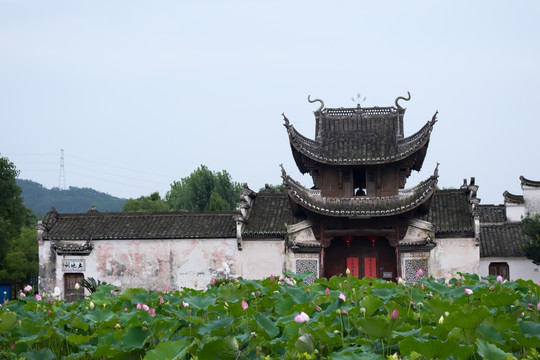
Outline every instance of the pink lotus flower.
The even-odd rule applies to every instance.
[[[24,291],[27,292],[31,291],[32,290],[32,286],[31,285],[27,285],[24,287]]]
[[[306,313],[302,312],[301,313],[295,316],[294,320],[298,323],[305,323],[309,321],[310,319],[308,315]]]
[[[26,295],[22,292],[20,292],[19,295],[21,297],[26,297]]]
[[[128,310],[127,306],[126,308],[125,306],[124,311],[127,312]]]
[[[420,284],[420,289],[423,290],[424,290],[424,285],[422,284]]]
[[[112,295],[114,294],[114,290],[112,288],[110,291],[111,296]]]
[[[537,308],[540,312],[540,301],[537,305]]]
[[[141,309],[142,307],[140,303],[137,303],[136,307],[137,309]]]
[[[326,288],[325,292],[328,296],[330,293],[330,289],[328,288]]]
[[[423,270],[420,268],[418,269],[416,274],[418,275],[416,276],[421,276],[423,274]]]
[[[501,283],[503,280],[502,276],[500,275],[498,275],[496,279],[497,282]]]
[[[155,317],[156,315],[155,309],[154,308],[150,308],[149,313],[149,314],[151,317]]]
[[[159,303],[162,304],[164,303],[164,299],[163,296],[159,296]]]
[[[187,302],[183,301],[182,302],[182,306],[184,307],[188,307],[189,305]]]
[[[168,292],[168,287],[169,286],[165,285],[164,290],[166,292]]]
[[[270,275],[270,280],[273,281],[275,280],[275,278],[273,274]]]
[[[473,293],[473,291],[471,289],[465,288],[464,291],[467,295],[472,295]]]
[[[144,304],[142,304],[142,309],[145,311],[149,311],[149,309],[150,309],[148,305]]]
[[[211,284],[214,285],[216,282],[215,278],[212,278],[211,280]]]
[[[42,300],[42,296],[38,295],[40,294],[35,294],[35,297],[37,301],[41,301]]]
[[[339,299],[340,299],[344,301],[346,301],[346,298],[344,294],[342,293],[340,293],[339,297],[338,295]]]
[[[391,319],[393,320],[397,320],[399,317],[399,313],[398,309],[395,309],[391,314]]]
[[[244,300],[242,300],[242,305],[241,305],[243,309],[244,310],[245,310],[249,307],[248,303]]]

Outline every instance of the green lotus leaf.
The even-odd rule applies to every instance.
[[[53,360],[56,358],[53,352],[49,349],[47,348],[43,348],[45,349],[34,349],[20,354],[19,358],[29,360]]]
[[[298,353],[305,353],[312,354],[314,350],[313,337],[311,334],[305,333],[298,338],[295,344],[295,348]]]
[[[200,326],[197,331],[200,334],[204,336],[213,335],[226,335],[228,332],[227,327],[231,326],[234,322],[234,317],[225,317],[218,319],[209,321],[208,323]]]
[[[151,334],[151,331],[145,330],[140,326],[130,328],[123,334],[122,338],[123,348],[130,350],[139,349],[143,347],[146,341]]]
[[[16,324],[17,322],[17,314],[13,312],[1,312],[0,315],[0,332],[3,332],[11,330]]]
[[[505,352],[499,348],[495,345],[488,342],[484,339],[477,338],[476,342],[478,354],[484,359],[495,360],[505,360],[514,358],[514,356],[510,353]]]
[[[372,295],[367,295],[360,300],[358,305],[359,307],[363,307],[365,310],[365,316],[368,317],[372,315],[378,310],[381,305],[383,305],[383,301],[379,299],[379,298]]]
[[[144,358],[144,360],[173,360],[182,359],[190,349],[190,342],[186,339],[182,339],[175,341],[168,341],[160,343],[156,348],[148,352]]]
[[[72,334],[66,338],[66,340],[72,343],[79,344],[85,344],[89,342],[91,340],[92,336],[88,335]]]
[[[416,338],[412,336],[408,336],[399,343],[400,352],[404,355],[409,355],[413,352],[415,352],[427,359],[446,359],[451,356],[453,356],[459,359],[466,359],[470,357],[474,351],[473,347],[471,346],[459,344],[458,342],[451,340],[444,341],[439,339],[426,339]]]
[[[275,337],[279,334],[280,330],[267,316],[262,313],[255,313],[254,317],[258,325],[265,330],[267,334],[271,337]]]
[[[381,316],[373,316],[375,317],[357,319],[357,322],[363,332],[369,337],[373,339],[376,338],[385,338],[389,337],[391,330],[391,326],[389,322],[385,318]]]
[[[238,343],[235,337],[231,336],[225,338],[213,340],[205,344],[201,351],[199,352],[198,356],[200,360],[214,360],[218,359],[223,360],[236,360],[238,356],[239,352],[239,348]]]

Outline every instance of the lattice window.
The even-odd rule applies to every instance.
[[[311,276],[305,280],[305,283],[310,284],[312,284],[315,279],[319,277],[319,260],[317,259],[296,259],[295,264],[295,272],[298,273],[302,273],[308,271],[314,274],[315,275]]]
[[[406,281],[414,282],[419,280],[419,278],[425,278],[428,273],[428,259],[424,258],[412,258],[408,259],[405,259],[404,262],[403,276]],[[422,273],[419,277],[417,274],[418,269],[422,269]]]

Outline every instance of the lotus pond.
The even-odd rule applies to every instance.
[[[175,291],[135,289],[118,289],[114,286],[103,285],[86,299],[70,303],[55,300],[48,296],[35,296],[30,289],[18,300],[3,303],[0,312],[0,359],[252,359],[513,359],[540,359],[539,285],[529,281],[503,281],[494,277],[481,279],[474,275],[463,275],[446,283],[441,279],[421,279],[414,283],[396,283],[373,279],[359,279],[351,276],[317,280],[310,286],[303,282],[310,274],[288,274],[285,278],[270,277],[260,281],[219,281],[204,291],[186,288]]]

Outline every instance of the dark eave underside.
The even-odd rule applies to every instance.
[[[407,159],[417,153],[421,156],[416,161],[419,165],[415,166],[415,170],[419,170],[425,156],[427,147],[434,122],[430,120],[422,129],[415,134],[409,137],[397,140],[397,143],[388,142],[387,139],[376,139],[372,138],[368,141],[365,136],[359,134],[355,137],[350,135],[344,135],[339,138],[327,143],[331,143],[332,147],[324,144],[320,141],[312,140],[302,135],[291,125],[287,126],[290,143],[293,155],[299,168],[303,173],[307,172],[304,162],[300,159],[304,156],[311,160],[322,164],[333,165],[348,165],[352,166],[367,165],[376,165],[394,163]]]
[[[325,215],[337,217],[368,217],[391,216],[412,211],[428,201],[432,196],[436,187],[437,181],[436,175],[431,177],[414,188],[400,191],[400,195],[385,197],[365,197],[343,198],[330,198],[322,197],[319,190],[311,190],[304,187],[292,179],[287,175],[284,180],[287,193],[293,202],[305,209],[312,212]]]

